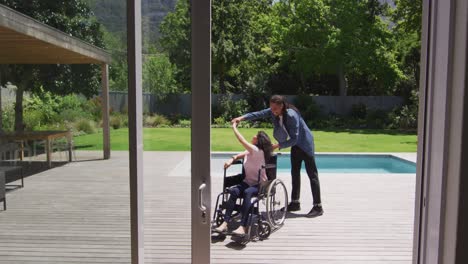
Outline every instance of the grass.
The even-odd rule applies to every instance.
[[[416,133],[408,133],[389,130],[338,130],[334,131],[313,131],[315,142],[316,152],[416,152],[417,146],[417,138]],[[144,128],[143,132],[144,148],[145,151],[190,151],[190,134],[191,132],[189,128]],[[214,151],[241,151],[242,147],[235,138],[231,128],[215,128],[211,130],[211,149]],[[77,149],[88,150],[102,150],[102,132],[94,134],[86,135],[75,137],[75,144]],[[111,146],[112,150],[128,150],[128,129],[119,129],[115,130],[111,130]],[[250,141],[251,137],[257,133],[260,129],[240,129],[241,133]],[[269,134],[272,138],[272,129],[264,129]]]

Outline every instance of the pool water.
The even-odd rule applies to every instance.
[[[319,173],[416,173],[416,168],[415,163],[390,155],[379,155],[333,154],[320,154],[316,156],[316,162]],[[283,154],[279,156],[278,163],[278,172],[283,173],[290,173],[290,158],[289,154]],[[212,161],[215,162],[223,161],[229,158],[232,155],[220,154],[212,154]],[[305,164],[302,165],[302,170],[305,171]]]

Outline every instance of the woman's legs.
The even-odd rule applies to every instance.
[[[244,235],[247,231],[248,221],[250,213],[249,210],[251,208],[252,204],[251,200],[253,196],[257,195],[258,193],[258,186],[250,186],[244,190],[242,207],[241,208],[242,218],[241,225],[235,230],[231,233],[238,235]]]
[[[246,230],[245,230],[248,223],[249,211],[252,205],[251,199],[258,194],[258,186],[249,186],[247,183],[243,182],[229,189],[230,196],[227,202],[225,215],[224,216],[224,221],[219,227],[214,230],[221,232],[227,231],[227,223],[230,221],[232,213],[236,203],[237,199],[242,196],[243,198],[243,202],[241,207],[241,211],[242,217],[241,226],[232,233],[239,234],[244,234]]]
[[[229,194],[230,192],[229,198],[226,205],[226,211],[224,217],[225,222],[229,222],[231,218],[232,213],[236,204],[237,199],[243,194],[245,189],[249,187],[245,182],[243,182],[229,189]]]
[[[243,197],[244,198],[243,201],[241,209],[242,215],[242,220],[241,225],[245,227],[247,225],[249,214],[249,209],[250,209],[252,205],[251,198],[258,194],[258,187],[256,186],[251,186],[246,189],[245,189]]]
[[[291,161],[291,166],[292,186],[291,199],[291,203],[288,207],[288,211],[295,211],[300,210],[299,200],[300,198],[301,177],[300,172],[303,159],[302,151],[299,147],[295,146],[294,146],[292,147],[291,148],[291,153],[290,157]]]
[[[306,156],[305,161],[305,165],[308,176],[310,180],[310,184],[313,198],[313,204],[316,205],[320,205],[321,203],[320,183],[319,182],[318,173],[314,157]]]
[[[290,209],[295,209],[300,210],[299,202],[300,196],[300,186],[301,182],[300,177],[301,164],[303,160],[304,161],[307,174],[309,178],[313,199],[313,209],[309,212],[308,216],[318,216],[324,213],[321,207],[321,197],[320,184],[318,176],[318,171],[316,165],[314,156],[310,156],[296,145],[291,148],[291,164],[292,186],[292,192],[291,196],[292,202],[288,207],[288,211],[294,211]]]
[[[221,225],[214,229],[216,232],[220,232],[220,233],[224,232],[228,230],[228,222],[230,221],[232,213],[236,204],[237,199],[241,196],[244,191],[248,186],[246,183],[242,182],[243,183],[234,186],[229,189],[229,198],[227,202],[226,203],[226,211],[224,215],[224,221]]]
[[[303,159],[301,154],[301,150],[298,146],[293,146],[291,149],[291,157],[290,155],[291,162],[291,166],[292,186],[292,190],[291,197],[293,202],[296,201],[298,202],[300,198],[300,191],[301,183],[300,172]]]
[[[309,217],[315,217],[319,216],[323,214],[323,209],[321,205],[321,197],[320,186],[317,169],[314,156],[309,156],[304,152],[305,156],[304,158],[306,170],[309,178],[310,179],[310,183],[313,199],[313,206],[312,208],[307,215]]]

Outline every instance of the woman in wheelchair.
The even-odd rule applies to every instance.
[[[233,121],[232,126],[234,133],[238,140],[246,150],[243,152],[233,156],[232,158],[225,162],[224,167],[225,169],[232,165],[232,163],[238,159],[243,159],[243,163],[245,175],[243,182],[234,186],[229,189],[229,199],[227,202],[226,212],[224,216],[224,222],[213,230],[220,233],[226,232],[228,228],[228,223],[231,219],[231,216],[238,198],[243,198],[241,209],[241,214],[242,216],[241,225],[231,233],[242,236],[246,234],[247,230],[249,214],[248,210],[251,206],[251,198],[259,193],[259,182],[267,181],[267,176],[264,169],[261,173],[259,178],[259,168],[265,165],[265,161],[270,159],[273,150],[271,141],[268,135],[264,132],[260,131],[252,138],[251,142],[248,142],[237,129],[237,123]]]

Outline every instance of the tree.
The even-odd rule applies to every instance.
[[[276,10],[282,22],[278,25],[283,33],[284,56],[283,63],[289,64],[299,75],[304,85],[306,79],[315,74],[325,75],[335,73],[339,82],[339,95],[346,95],[348,87],[348,77],[353,74],[366,77],[371,84],[380,92],[384,92],[392,87],[400,74],[392,50],[392,39],[388,23],[382,18],[386,9],[374,0],[365,1],[351,0],[285,0],[277,3]]]
[[[145,92],[149,92],[153,94],[160,99],[164,99],[169,94],[178,92],[178,90],[175,82],[174,73],[176,70],[175,66],[170,62],[168,56],[165,54],[157,52],[156,48],[150,48],[150,54],[144,57],[143,74],[143,88]]]
[[[187,0],[179,0],[176,5],[175,10],[167,15],[161,23],[159,30],[161,34],[160,43],[163,49],[168,55],[171,62],[176,65],[175,77],[177,81],[177,84],[182,91],[190,91],[191,83],[190,85],[191,69],[191,31],[189,1]]]
[[[243,90],[248,82],[251,81],[259,67],[254,67],[259,64],[256,54],[262,53],[268,31],[264,31],[259,23],[263,15],[269,12],[271,5],[271,1],[259,0],[253,1],[233,0],[221,0],[214,2],[212,9],[212,49],[213,57],[212,61],[213,75],[218,82],[217,86],[222,94],[226,93],[228,87],[234,89],[237,87]]]
[[[405,74],[405,78],[401,82],[396,92],[399,93],[409,100],[412,93],[418,89],[420,64],[421,36],[422,14],[422,0],[397,0],[395,3],[396,7],[393,12],[392,19],[395,25],[393,31],[397,40],[397,56],[400,66]]]
[[[34,93],[38,93],[42,87],[46,90],[58,94],[66,94],[78,92],[88,97],[97,93],[100,86],[100,67],[96,65],[9,65],[2,70],[6,76],[2,78],[3,84],[10,82],[17,86],[17,94],[15,106],[15,130],[20,131],[24,129],[23,118],[23,91],[30,91]],[[100,47],[104,46],[103,38],[99,23],[93,18],[92,13],[86,4],[80,0],[56,1],[50,1],[32,0],[28,1],[18,0],[0,0],[0,3],[50,26],[58,29],[70,35],[81,39],[93,45]]]
[[[245,91],[251,89],[263,89],[269,72],[275,67],[268,65],[273,53],[269,42],[270,28],[268,15],[271,11],[271,0],[246,1],[242,0],[221,0],[212,2],[212,56],[213,90],[223,93],[230,91]],[[178,71],[176,75],[179,84],[185,88],[190,86],[190,13],[188,0],[182,0],[177,3],[174,12],[168,14],[160,26],[161,36],[161,45],[168,54],[170,59],[177,67]]]
[[[124,36],[117,33],[110,33],[105,29],[103,30],[104,36],[104,41],[106,44],[107,50],[111,52],[112,58],[112,62],[109,66],[109,86],[110,90],[115,91],[128,91],[128,75],[127,52],[127,48]]]
[[[323,0],[301,0],[297,1],[291,0],[284,0],[276,3],[274,7],[278,22],[274,24],[276,33],[278,31],[278,39],[277,43],[281,46],[281,62],[283,71],[292,73],[294,79],[297,79],[301,88],[296,91],[302,94],[306,89],[307,83],[307,79],[317,73],[322,73],[334,71],[334,67],[327,66],[334,63],[326,54],[326,50],[332,49],[328,46],[335,44],[329,37],[333,37],[333,29],[328,21],[331,16],[330,9]]]

